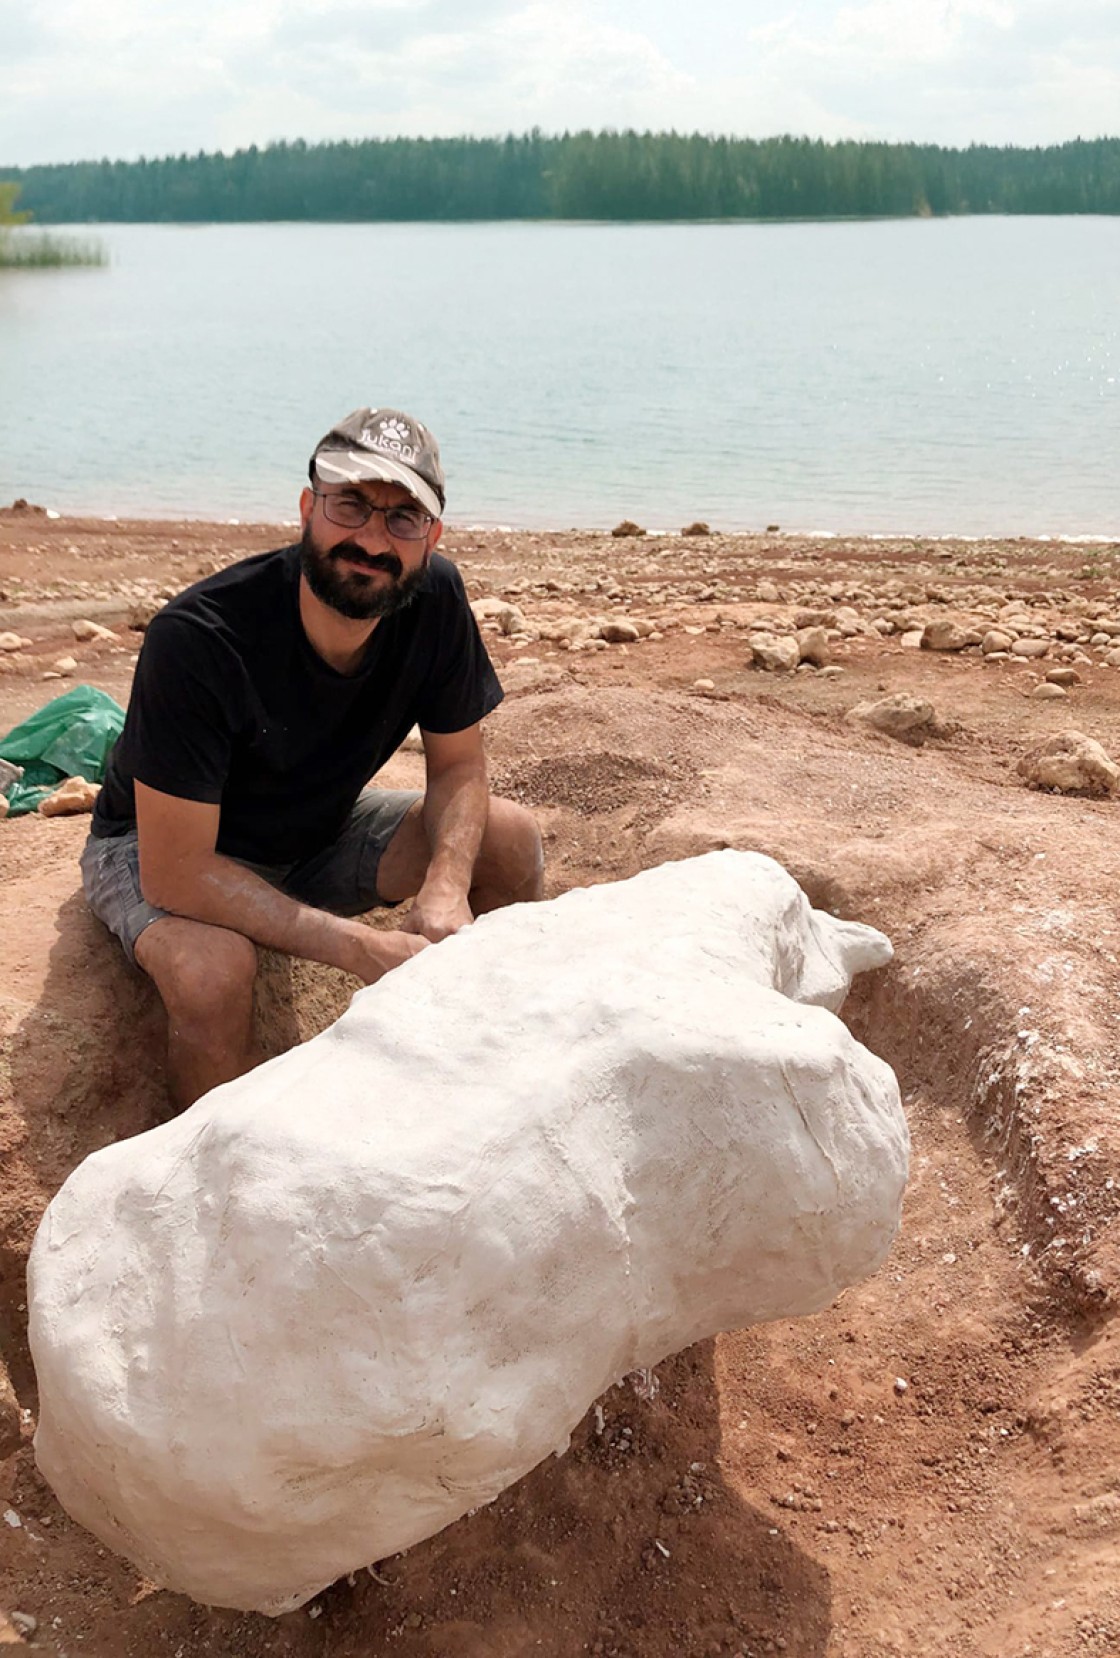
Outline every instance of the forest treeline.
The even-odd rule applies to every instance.
[[[312,144],[299,140],[240,150],[125,162],[108,160],[1,169],[0,178],[21,185],[20,203],[39,223],[312,220],[334,221],[515,219],[705,220],[980,214],[1120,213],[1120,139],[1108,138],[1035,148],[834,142],[787,136],[760,140],[669,133],[587,132],[550,136],[537,132],[503,138],[376,139]]]

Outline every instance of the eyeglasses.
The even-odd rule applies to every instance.
[[[329,492],[313,489],[312,494],[323,502],[323,511],[329,521],[341,527],[358,528],[367,524],[374,512],[382,515],[386,531],[392,538],[414,541],[424,539],[434,520],[433,516],[420,508],[405,505],[385,507],[376,506],[359,494],[347,492]]]

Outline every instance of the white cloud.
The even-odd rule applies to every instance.
[[[60,0],[51,10],[0,0],[0,164],[229,147],[284,137],[344,137],[623,126],[721,131],[761,136],[784,131],[938,141],[1048,142],[1120,128],[1120,9],[1115,0],[689,0],[570,0],[566,7],[529,0],[195,0],[190,7],[152,0]]]

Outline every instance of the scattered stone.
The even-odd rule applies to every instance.
[[[797,630],[796,636],[801,662],[807,662],[819,668],[827,666],[830,660],[830,653],[827,632],[823,626],[811,626]]]
[[[21,1440],[20,1407],[5,1366],[0,1358],[0,1461],[4,1460],[20,1447]]]
[[[1120,769],[1100,743],[1075,730],[1067,730],[1051,737],[1020,760],[1017,771],[1030,787],[1064,793],[1111,797],[1120,792]]]
[[[14,1610],[9,1615],[10,1623],[19,1635],[29,1637],[35,1634],[38,1628],[38,1621],[32,1614]]]
[[[924,742],[935,722],[935,713],[932,703],[905,693],[894,693],[877,701],[860,703],[851,709],[846,716],[849,721],[868,725],[894,738],[919,746]]]
[[[26,640],[16,633],[11,631],[0,632],[0,651],[7,652],[13,652],[21,650],[32,642]]]
[[[772,523],[767,525],[766,526],[766,533],[772,534],[780,532],[780,524],[776,523]]]
[[[700,691],[711,691],[716,688],[713,680],[706,678],[701,678],[693,681],[693,688]]]
[[[90,782],[79,775],[66,779],[53,793],[40,802],[38,809],[43,816],[76,815],[92,811],[99,792],[99,785]]]
[[[1113,648],[1106,653],[1103,660],[1106,665],[1114,667],[1120,667],[1120,648]]]
[[[947,652],[954,652],[962,650],[971,642],[969,633],[957,623],[948,618],[940,618],[926,624],[921,634],[920,645],[922,649]]]
[[[999,630],[989,630],[984,636],[981,642],[981,650],[984,655],[990,655],[994,653],[1005,654],[1009,652],[1014,641],[1012,635]]]
[[[638,537],[646,535],[646,529],[628,519],[622,521],[614,527],[610,533],[614,538],[633,537]]]
[[[1012,643],[1010,650],[1012,655],[1026,659],[1040,659],[1048,654],[1050,646],[1049,640],[1034,638],[1019,638]]]
[[[901,634],[899,643],[902,648],[909,649],[919,649],[923,643],[923,630],[914,629],[905,631]]]
[[[1035,700],[1066,700],[1068,696],[1067,692],[1061,685],[1044,681],[1036,686],[1030,693],[1031,698]]]
[[[909,1385],[908,1381],[902,1377],[896,1377],[894,1384],[894,1390],[896,1394],[900,1396],[904,1394],[908,1391]]]
[[[1082,683],[1081,677],[1073,667],[1057,667],[1047,671],[1045,678],[1046,682],[1066,688]]]
[[[136,601],[131,605],[128,614],[127,625],[130,631],[145,632],[150,623],[164,606],[165,600],[152,598]]]
[[[681,529],[681,534],[685,536],[693,537],[698,536],[706,536],[711,534],[710,526],[705,521],[695,521]]]
[[[759,602],[768,603],[781,603],[781,593],[776,584],[768,580],[763,580],[757,585],[756,596]]]
[[[80,642],[95,641],[116,641],[119,637],[113,630],[96,623],[88,619],[78,619],[71,624],[74,637]]]
[[[753,663],[768,672],[789,672],[797,668],[801,659],[798,638],[794,635],[777,635],[761,632],[748,635],[748,644],[751,650]]]
[[[609,643],[636,643],[640,637],[639,629],[633,622],[610,620],[602,623],[598,630],[598,637]]]
[[[78,661],[70,655],[58,658],[53,665],[53,669],[60,677],[67,677],[78,669]]]

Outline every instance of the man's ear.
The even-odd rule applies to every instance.
[[[311,487],[305,487],[301,492],[299,504],[301,523],[305,530],[308,526],[314,507],[314,495]]]
[[[443,523],[442,519],[436,519],[428,531],[427,544],[427,551],[430,553],[434,550],[442,535],[443,529]]]

